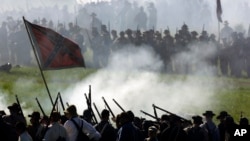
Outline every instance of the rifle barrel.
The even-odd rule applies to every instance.
[[[17,95],[16,94],[16,99],[18,106],[19,104],[20,111],[22,116],[24,117],[24,116],[20,103]]]
[[[124,112],[125,112],[125,111],[115,99],[113,99],[113,100],[118,107]]]
[[[158,119],[154,116],[142,110],[139,111],[146,115],[157,120]]]
[[[93,103],[93,105],[100,119],[101,119],[101,115],[95,103]]]
[[[104,102],[111,114],[114,119],[115,117],[115,116],[111,109],[106,101],[104,97],[102,97],[102,98]]]
[[[43,116],[47,116],[46,115],[37,97],[36,100],[41,111],[43,115]]]

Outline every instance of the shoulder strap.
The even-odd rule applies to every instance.
[[[80,131],[81,131],[83,124],[83,122],[81,122],[81,127],[79,127],[75,120],[71,119],[70,119],[74,124],[77,128],[79,132]]]

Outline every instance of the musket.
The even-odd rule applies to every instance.
[[[46,115],[37,97],[36,99],[37,103],[44,117],[45,115],[46,117]]]
[[[65,110],[65,109],[62,98],[60,92],[59,93],[59,98],[63,111]]]
[[[154,119],[158,120],[156,117],[142,110],[139,111],[146,115]]]
[[[202,31],[205,31],[205,24],[203,24]]]
[[[106,101],[104,97],[102,97],[102,98],[104,102],[111,114],[114,119],[115,117],[115,116],[111,109]]]
[[[155,108],[165,112],[171,115],[173,115],[177,117],[186,122],[190,122],[190,120],[184,119],[186,118],[180,117],[180,116],[168,111],[153,104],[153,108],[154,106]]]
[[[94,102],[93,105],[100,119],[101,119],[101,115]]]
[[[50,114],[50,117],[51,115],[55,109],[56,104],[57,106],[59,95],[59,93],[58,93],[54,103],[53,104],[52,110]]]
[[[20,104],[17,94],[16,96],[16,100],[18,105],[20,109],[20,113],[21,112],[20,114],[24,117],[24,115]]]
[[[90,100],[87,96],[85,92],[85,97],[88,108],[88,110],[90,110],[93,122],[95,122],[97,125],[98,122],[94,113],[91,106]]]
[[[118,107],[124,112],[125,112],[125,111],[115,99],[113,99],[113,100]]]
[[[157,113],[156,108],[153,103],[152,107],[153,105],[154,114],[157,120],[158,122],[159,120]]]

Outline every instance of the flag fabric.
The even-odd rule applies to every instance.
[[[66,68],[81,67],[85,67],[84,59],[81,53],[81,50],[79,46],[74,42],[69,39],[64,37],[51,29],[34,24],[33,24],[28,21],[24,19],[25,24],[31,39],[32,44],[33,42],[34,49],[37,54],[41,67],[42,70],[63,69]]]
[[[221,18],[222,12],[221,1],[219,0],[217,0],[217,9],[216,7],[217,18],[219,22],[222,22],[222,16]]]

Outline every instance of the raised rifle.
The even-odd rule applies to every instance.
[[[154,114],[158,122],[159,122],[159,119],[157,113],[156,108],[153,103],[152,107],[153,105]]]
[[[125,111],[115,99],[113,99],[114,102],[124,113]]]
[[[104,97],[102,97],[103,100],[106,106],[111,114],[114,119],[115,117],[115,116],[111,109],[106,101]]]
[[[101,119],[101,115],[98,109],[95,104],[94,102],[93,105],[100,119]]]
[[[183,121],[189,123],[191,123],[190,120],[188,120],[180,116],[168,111],[153,104],[153,107],[160,110],[165,112],[171,115],[173,115],[179,118]]]
[[[60,93],[58,93],[60,102],[63,110],[64,112],[65,109],[62,98]]]
[[[44,117],[45,115],[46,117],[46,115],[37,97],[36,99],[37,103]]]
[[[90,99],[92,98],[88,98],[85,92],[85,97],[88,108],[88,110],[90,110],[92,118],[92,120],[96,125],[98,122],[94,113],[91,106]]]
[[[20,109],[20,113],[24,118],[24,115],[20,104],[17,94],[16,96],[16,100],[18,105]]]
[[[154,119],[158,120],[158,118],[142,110],[139,111],[146,115]]]

